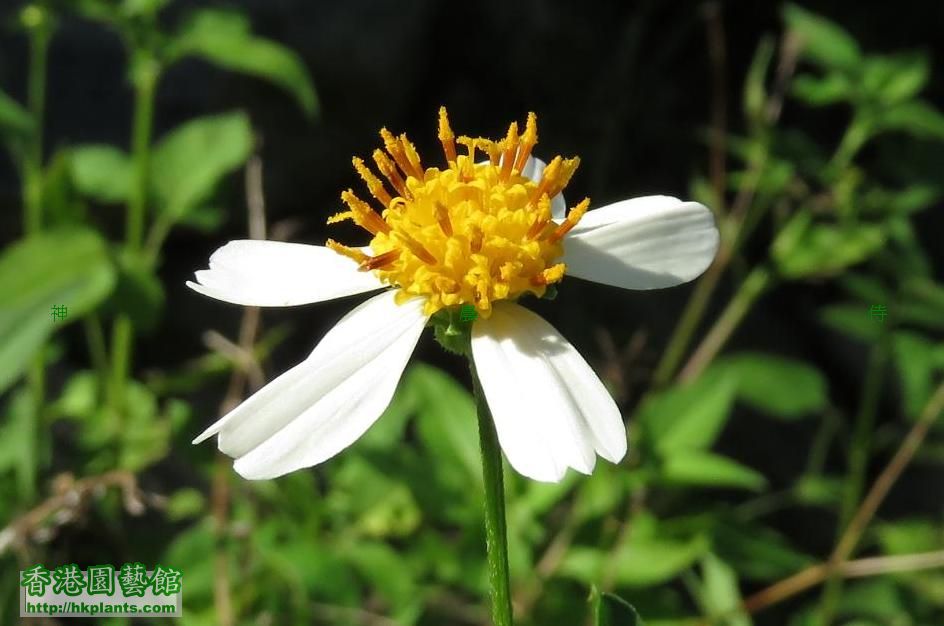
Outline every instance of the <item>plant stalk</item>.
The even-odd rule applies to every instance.
[[[481,387],[474,364],[470,357],[470,364],[475,402],[477,410],[484,481],[485,523],[488,574],[492,607],[492,620],[495,626],[513,626],[513,620],[509,575],[502,460],[502,455],[493,420]]]

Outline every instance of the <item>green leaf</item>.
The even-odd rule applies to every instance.
[[[944,548],[944,529],[939,522],[926,519],[910,518],[889,522],[881,523],[876,526],[876,535],[885,553],[892,555],[911,554],[925,552],[930,552]]]
[[[11,393],[5,408],[4,422],[0,424],[0,474],[11,469],[15,474],[17,491],[22,503],[31,502],[35,494],[36,476],[41,460],[35,456],[37,429],[34,423],[36,413],[31,391],[24,386]]]
[[[944,140],[944,115],[932,105],[922,100],[915,100],[900,104],[882,113],[875,121],[878,130],[891,131],[901,131],[920,139]]]
[[[146,332],[155,328],[162,314],[165,303],[165,296],[163,286],[151,265],[139,255],[123,250],[117,256],[117,280],[114,292],[104,308],[111,313],[120,312],[129,316],[137,328]]]
[[[197,517],[205,511],[206,507],[206,499],[202,492],[193,488],[183,488],[174,492],[167,501],[166,510],[166,514],[169,520],[174,522]]]
[[[934,364],[934,344],[920,334],[905,331],[899,331],[894,334],[893,345],[896,367],[901,382],[906,415],[913,418],[918,416],[930,396],[932,387],[932,375]]]
[[[647,434],[661,453],[677,450],[694,450],[708,448],[714,443],[729,416],[736,389],[736,381],[730,376],[711,369],[694,382],[684,387],[669,389],[650,398],[640,410],[640,422],[645,426]]]
[[[738,610],[741,605],[741,596],[736,571],[716,555],[708,553],[701,561],[702,577],[702,583],[697,594],[703,613],[712,618],[712,623],[722,626],[750,626],[751,622],[750,617],[745,613]]]
[[[256,76],[271,81],[293,95],[301,108],[310,116],[316,113],[318,104],[316,94],[308,73],[301,59],[296,53],[276,42],[251,34],[249,19],[236,12],[213,9],[203,9],[193,13],[172,41],[168,52],[172,61],[187,56],[197,56],[228,69]]]
[[[782,579],[813,564],[815,560],[793,548],[782,535],[772,529],[754,524],[745,524],[734,519],[723,517],[716,517],[712,526],[712,544],[717,553],[730,563],[742,578],[767,582]]]
[[[593,619],[593,626],[643,626],[643,622],[634,607],[617,595],[606,592],[602,592],[594,585],[591,589],[590,601]]]
[[[32,135],[34,130],[33,117],[15,100],[0,89],[0,133],[13,154],[20,157],[24,146],[24,141]]]
[[[108,257],[104,240],[93,231],[75,229],[49,232],[22,240],[6,249],[0,257],[0,338],[0,391],[6,389],[24,370],[31,358],[57,328],[77,319],[97,306],[110,292],[114,283],[114,270]],[[51,314],[53,305],[64,305],[68,308],[66,320],[54,321]]]
[[[417,412],[417,427],[420,439],[438,461],[437,467],[459,467],[463,472],[461,479],[467,484],[480,485],[482,480],[476,409],[471,394],[447,374],[428,365],[416,364],[405,374],[404,383],[415,393]]]
[[[715,365],[732,375],[737,382],[738,399],[772,416],[787,419],[794,419],[809,415],[821,410],[827,403],[826,380],[818,370],[800,361],[758,352],[741,354],[720,359]]]
[[[886,238],[880,227],[862,224],[843,227],[827,224],[813,224],[807,212],[800,212],[784,228],[773,244],[772,253],[781,274],[786,278],[795,279],[812,276],[827,276],[836,274],[849,267],[865,260],[882,247]]]
[[[816,77],[809,74],[800,74],[793,79],[791,86],[791,93],[798,99],[812,106],[824,106],[848,100],[852,97],[852,87],[847,77],[839,73],[830,73],[822,77]]]
[[[164,137],[155,147],[151,163],[151,183],[161,211],[176,221],[206,201],[224,175],[240,167],[249,157],[252,147],[252,133],[247,116],[240,112],[204,117],[189,121]]]
[[[128,199],[132,182],[132,166],[128,155],[123,151],[113,146],[105,145],[84,145],[71,149],[70,161],[72,180],[77,190],[84,195],[104,203],[121,203]]]
[[[674,451],[665,461],[662,468],[662,478],[671,484],[727,488],[741,488],[753,491],[761,491],[767,484],[766,478],[761,474],[726,457],[708,452],[692,450]]]
[[[871,57],[867,58],[862,65],[861,88],[866,96],[885,104],[897,104],[908,100],[921,91],[928,82],[930,70],[927,56],[920,54],[900,54]]]
[[[660,532],[659,521],[648,515],[642,514],[635,517],[629,537],[612,552],[606,553],[596,548],[577,546],[570,549],[562,561],[560,571],[561,575],[589,584],[595,583],[611,567],[617,582],[627,586],[644,587],[667,582],[688,568],[708,551],[709,544],[705,536],[697,535],[681,539],[664,535]]]
[[[861,303],[855,304],[843,304],[828,306],[821,309],[820,316],[823,322],[838,331],[866,342],[874,341],[880,336],[883,322],[869,318],[869,306]]]
[[[801,40],[801,56],[825,68],[837,68],[845,70],[855,69],[862,61],[861,49],[851,35],[835,23],[793,4],[787,4],[784,8],[784,18],[789,29]]]
[[[89,222],[86,204],[76,191],[71,169],[71,149],[64,148],[56,151],[48,161],[42,176],[42,200],[44,226],[47,231],[62,228],[81,227]]]
[[[765,36],[761,40],[754,55],[744,83],[743,104],[747,119],[757,126],[765,125],[766,113],[767,91],[765,87],[765,78],[769,70],[775,50],[775,42],[771,36]]]

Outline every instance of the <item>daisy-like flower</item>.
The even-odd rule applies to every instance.
[[[538,481],[560,481],[569,467],[589,475],[598,455],[616,464],[626,454],[627,438],[620,412],[599,378],[572,345],[546,321],[516,302],[528,292],[540,297],[566,274],[625,289],[659,289],[688,282],[704,272],[716,254],[719,238],[711,212],[701,204],[661,195],[628,199],[589,211],[588,198],[567,211],[562,193],[580,160],[556,157],[546,164],[530,154],[537,143],[536,115],[530,113],[522,134],[514,122],[502,140],[454,136],[444,107],[439,112],[439,136],[447,163],[443,169],[425,166],[408,137],[381,130],[385,151],[375,150],[372,158],[383,181],[359,158],[352,161],[375,203],[369,203],[349,189],[340,195],[348,210],[329,218],[329,224],[350,219],[373,236],[367,248],[348,247],[329,239],[326,246],[247,240],[229,242],[211,255],[208,270],[198,271],[190,287],[207,296],[237,304],[259,306],[294,306],[383,289],[342,318],[304,361],[278,376],[195,439],[194,444],[218,434],[220,450],[235,458],[234,470],[250,480],[270,478],[326,461],[358,439],[386,409],[424,327],[451,319],[462,304],[474,306],[478,316],[467,331],[471,355],[503,450],[513,469]]]

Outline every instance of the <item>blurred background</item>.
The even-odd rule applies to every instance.
[[[589,195],[596,206],[635,195],[664,194],[699,200],[716,211],[723,238],[718,260],[699,282],[658,292],[626,292],[566,278],[555,301],[528,301],[578,348],[609,387],[629,424],[631,454],[617,467],[601,462],[592,477],[571,475],[560,485],[537,484],[507,471],[509,534],[516,613],[521,624],[588,625],[590,587],[613,592],[631,602],[650,626],[939,626],[944,623],[944,341],[944,179],[943,3],[583,2],[378,2],[77,0],[2,4],[0,45],[0,204],[0,624],[17,623],[19,571],[35,564],[163,563],[184,571],[185,624],[366,624],[488,624],[476,425],[465,363],[424,336],[389,411],[360,443],[321,466],[272,481],[244,482],[211,443],[193,448],[191,438],[260,385],[302,359],[357,299],[260,312],[204,298],[183,285],[219,245],[251,236],[311,243],[368,241],[352,226],[324,224],[347,187],[361,188],[350,161],[380,147],[379,128],[408,133],[427,162],[437,162],[436,111],[445,104],[457,134],[501,137],[510,122],[538,113],[541,157],[580,155],[582,165],[566,190],[571,202]],[[65,319],[51,319],[52,305],[68,306]]]

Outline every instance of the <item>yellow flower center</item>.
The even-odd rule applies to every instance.
[[[350,189],[340,195],[349,209],[330,218],[328,224],[350,219],[373,235],[370,245],[373,256],[328,239],[328,247],[359,262],[362,271],[375,271],[383,282],[400,287],[399,302],[416,295],[427,297],[426,314],[461,304],[473,304],[482,317],[489,317],[493,301],[517,298],[528,291],[542,297],[548,285],[564,277],[565,264],[553,262],[563,254],[562,238],[586,212],[590,200],[581,201],[560,224],[551,220],[551,199],[564,189],[579,163],[579,159],[553,158],[537,183],[521,174],[537,141],[536,115],[529,113],[524,132],[519,137],[517,123],[512,123],[505,138],[497,141],[453,135],[445,108],[439,110],[439,136],[447,161],[446,169],[423,168],[418,152],[404,134],[396,137],[385,129],[380,130],[386,152],[377,149],[372,157],[389,188],[357,157],[353,164],[374,199],[384,207],[380,214]],[[476,150],[482,151],[488,160],[476,163]],[[465,154],[457,154],[456,143],[465,148]]]

